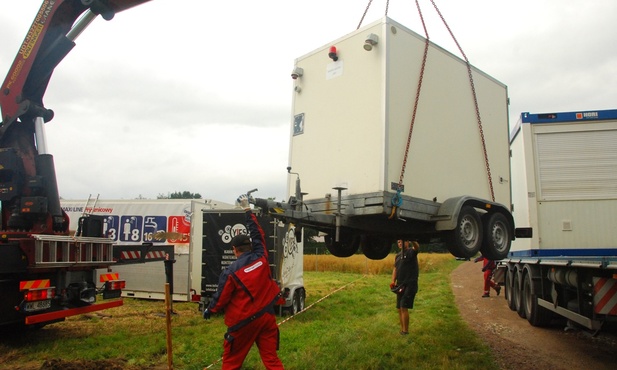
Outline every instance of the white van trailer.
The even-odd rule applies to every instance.
[[[107,237],[111,238],[117,246],[139,243],[152,243],[156,245],[174,245],[173,282],[172,298],[176,301],[199,301],[201,288],[201,254],[198,255],[197,267],[193,266],[194,258],[194,250],[201,251],[201,237],[193,238],[192,235],[201,233],[202,209],[234,209],[233,205],[212,200],[200,199],[112,200],[61,200],[62,209],[70,216],[70,230],[77,231],[79,218],[84,215],[104,216],[104,229]],[[166,278],[164,262],[153,262],[144,264],[118,265],[112,268],[113,272],[119,272],[126,283],[126,289],[121,293],[125,297],[153,299],[164,299]],[[165,237],[161,239],[154,238],[157,232],[163,232]]]
[[[292,315],[303,310],[305,306],[306,292],[303,283],[303,244],[302,239],[296,238],[296,226],[282,221],[256,209],[255,214],[266,236],[266,246],[272,278],[278,282],[281,288],[284,301],[277,308],[282,315],[283,310],[289,311]],[[236,260],[230,243],[232,238],[239,234],[249,234],[245,224],[246,220],[245,212],[241,209],[223,210],[210,210],[204,209],[202,213],[201,242],[201,258],[194,257],[193,269],[201,272],[201,290],[200,307],[207,307],[218,287],[220,272]],[[199,259],[200,266],[196,265]]]
[[[526,230],[529,238],[515,240],[501,267],[505,269],[505,294],[509,307],[535,326],[548,325],[555,317],[561,317],[592,330],[599,330],[605,321],[614,321],[617,317],[617,230],[617,128],[617,110],[600,110],[536,114],[523,113],[511,135],[513,195],[513,215],[520,230]]]
[[[117,250],[129,245],[133,246],[138,243],[151,243],[155,245],[172,245],[174,252],[172,298],[176,301],[192,301],[207,304],[216,290],[220,272],[236,259],[229,243],[234,235],[246,232],[244,211],[233,205],[212,200],[196,199],[116,200],[98,200],[61,200],[61,206],[71,219],[70,230],[77,231],[79,218],[85,215],[100,216],[105,236],[112,239]],[[257,214],[265,232],[273,278],[279,282],[286,302],[279,307],[294,314],[304,309],[306,293],[303,284],[303,242],[296,240],[295,226],[280,222],[267,215]],[[122,292],[123,297],[129,297],[161,300],[165,298],[165,285],[167,278],[164,262],[136,263],[139,256],[132,252],[122,258],[133,263],[129,265],[118,264],[100,273],[117,272],[126,282],[126,287]],[[157,234],[165,238],[156,238]]]
[[[471,257],[479,251],[493,259],[506,257],[515,228],[510,213],[510,176],[508,134],[508,97],[505,85],[397,22],[385,17],[296,59],[293,71],[293,122],[291,130],[289,162],[290,172],[298,175],[289,178],[290,197],[288,217],[327,233],[326,241],[331,252],[339,256],[352,255],[360,246],[369,258],[385,258],[395,238],[425,239],[441,237],[447,240],[451,252],[456,256]],[[419,99],[409,142],[414,106],[418,92]],[[302,188],[295,192],[293,181],[302,178]],[[263,207],[284,207],[286,204],[270,204]],[[427,47],[426,64],[422,59]],[[421,88],[419,83],[424,64]]]

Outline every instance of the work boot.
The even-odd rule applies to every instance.
[[[482,296],[482,298],[486,298],[490,297],[490,294],[488,293],[484,293]]]

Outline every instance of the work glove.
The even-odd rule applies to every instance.
[[[203,312],[203,317],[205,320],[209,320],[211,316],[211,310],[210,312],[209,308],[206,308]]]
[[[249,199],[247,195],[245,194],[241,194],[237,199],[236,204],[240,207],[245,210],[249,210],[250,208]]]

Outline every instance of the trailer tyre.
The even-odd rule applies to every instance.
[[[521,276],[523,271],[517,270],[515,273],[513,285],[513,291],[514,297],[515,309],[517,313],[521,318],[525,318],[525,308],[524,310],[525,302],[525,298],[523,294],[522,288],[522,280]]]
[[[448,232],[446,240],[448,249],[453,256],[463,258],[470,258],[477,254],[481,247],[483,234],[482,225],[480,217],[474,208],[470,206],[463,206],[460,210],[456,227]]]
[[[301,312],[302,311],[305,309],[305,301],[306,297],[305,290],[303,289],[299,289],[297,292],[298,296],[297,305],[297,313]]]
[[[515,305],[513,289],[514,277],[514,271],[509,268],[508,267],[506,274],[504,289],[505,289],[504,295],[507,302],[508,307],[513,311],[516,309],[516,305]]]
[[[292,316],[297,314],[299,312],[298,310],[299,302],[298,304],[299,297],[298,290],[296,290],[292,298],[292,302],[290,308],[289,306],[290,313]]]
[[[305,293],[304,289],[300,288],[296,289],[292,298],[292,302],[291,305],[286,309],[288,310],[290,315],[292,316],[304,310],[305,306]]]
[[[523,290],[522,292],[524,299],[523,298],[525,316],[530,324],[537,327],[545,326],[551,323],[553,315],[551,311],[539,305],[537,301],[537,295],[532,288],[539,289],[538,285],[533,286],[534,283],[530,272],[525,274],[523,285]]]
[[[331,234],[327,234],[324,238],[325,243],[327,248],[331,254],[337,257],[349,257],[356,253],[360,245],[361,239],[359,235],[353,233],[341,231],[338,243],[335,240],[335,236],[334,232]]]
[[[388,238],[379,236],[371,235],[363,235],[361,238],[361,247],[364,255],[368,258],[374,260],[381,260],[388,256],[392,248],[393,241]]]
[[[511,227],[509,227],[507,218],[501,213],[498,212],[485,214],[482,218],[484,231],[483,240],[480,250],[483,256],[491,260],[500,260],[506,258],[510,249],[511,241]]]

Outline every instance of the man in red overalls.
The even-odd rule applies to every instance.
[[[267,369],[284,369],[277,353],[279,342],[279,331],[274,314],[273,304],[278,300],[280,291],[278,284],[272,279],[269,265],[264,233],[255,216],[252,212],[246,195],[241,195],[237,200],[246,213],[246,223],[250,236],[243,234],[235,236],[231,242],[232,248],[237,259],[220,274],[217,291],[209,305],[203,312],[204,319],[209,319],[211,314],[224,311],[224,320],[228,328],[225,337],[222,369],[239,369],[253,344],[257,343],[262,361]]]
[[[492,280],[493,272],[496,267],[496,263],[493,261],[488,259],[483,256],[481,256],[474,259],[474,262],[484,261],[482,270],[484,274],[484,292],[482,296],[484,298],[490,297],[490,288],[493,288],[496,292],[499,297],[501,289],[499,285]]]

